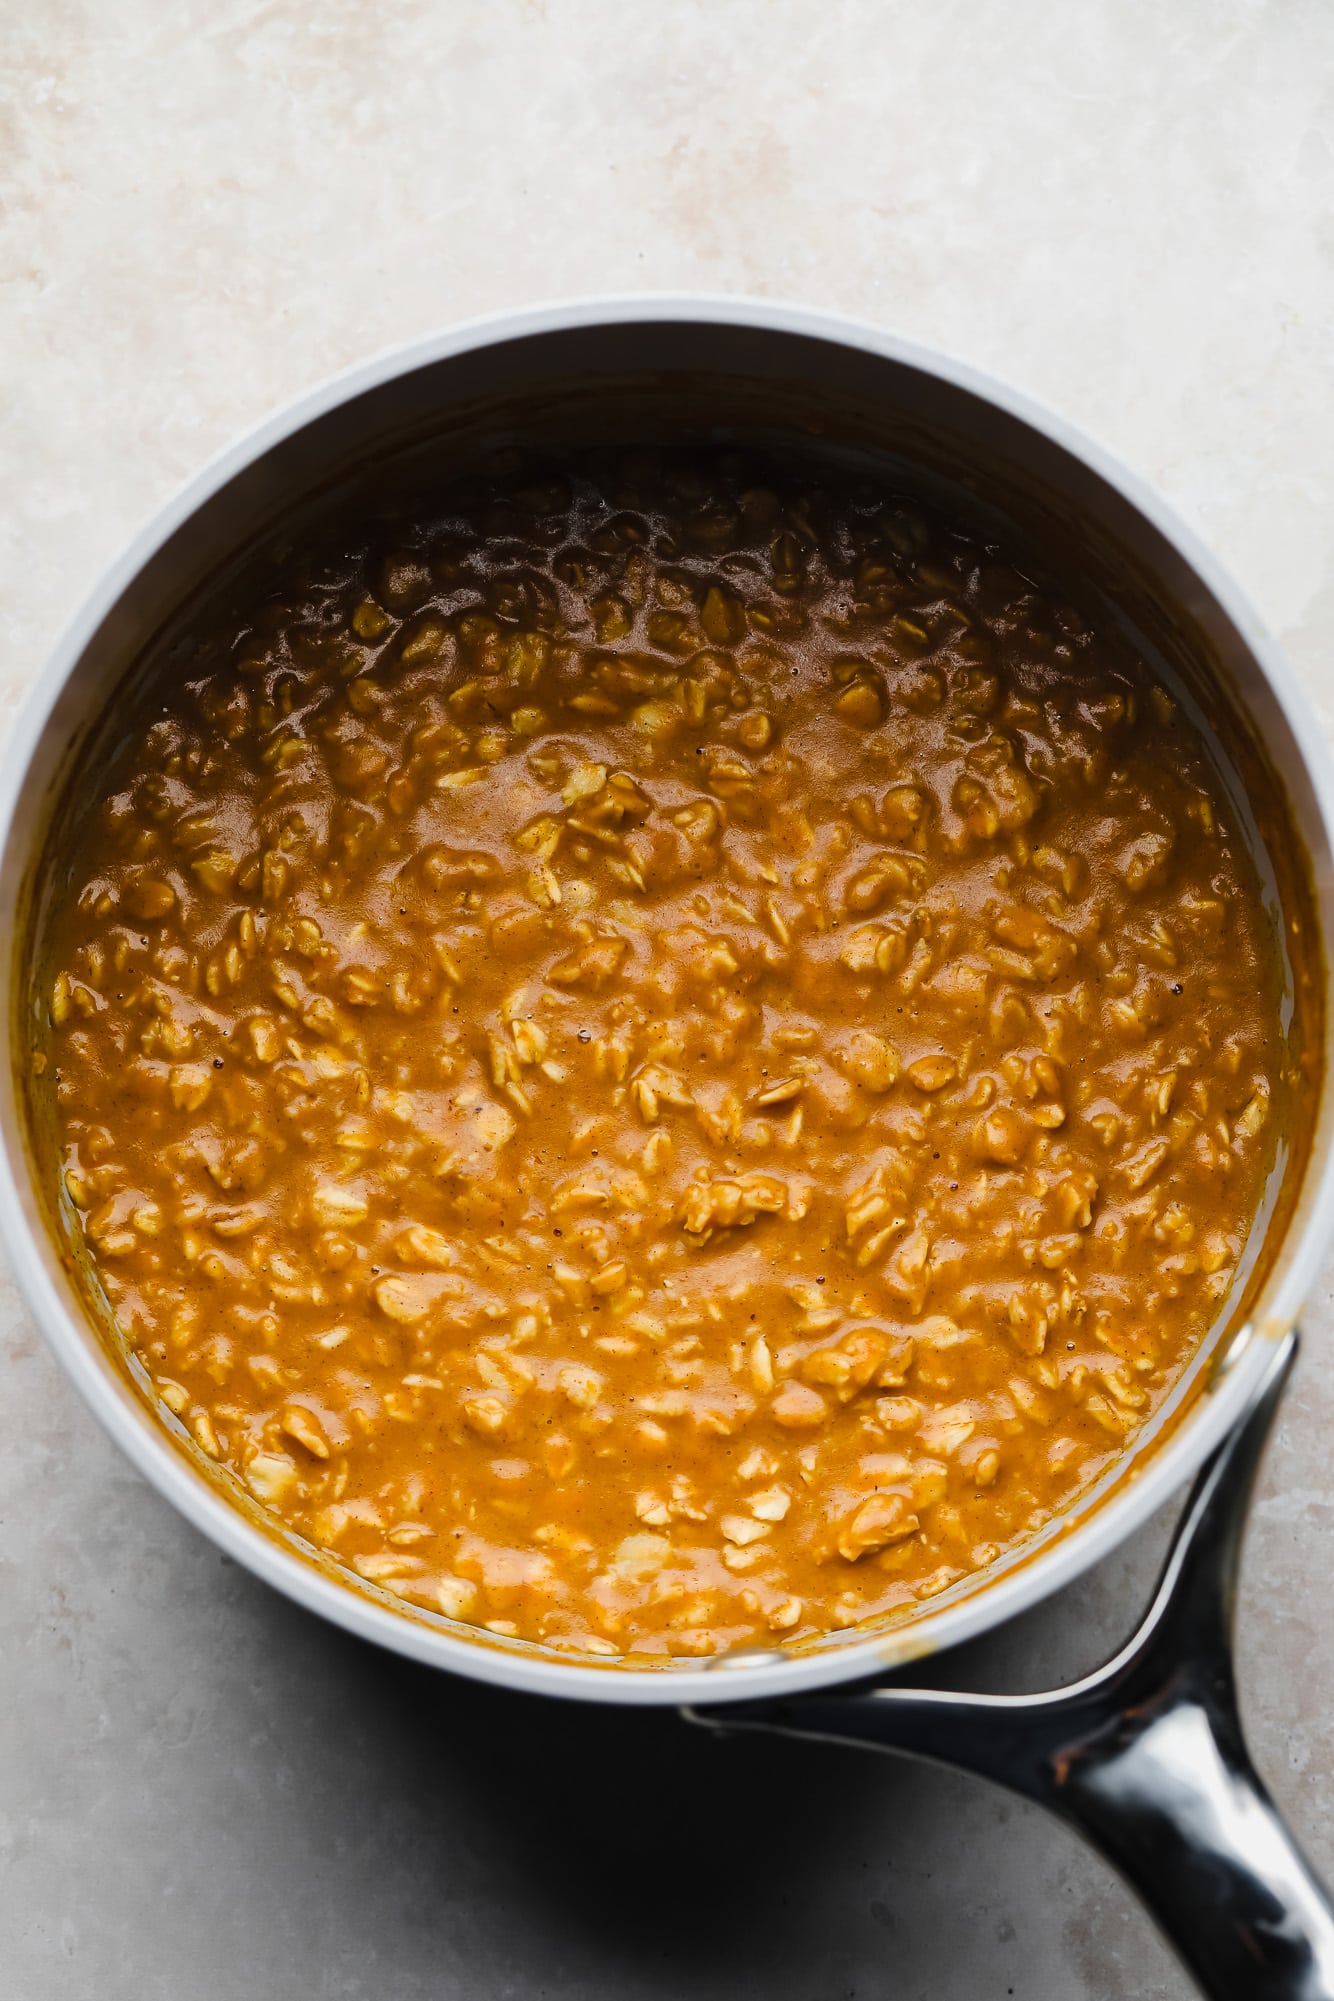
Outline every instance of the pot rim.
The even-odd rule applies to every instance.
[[[191,1464],[112,1362],[89,1318],[76,1315],[52,1278],[20,1193],[31,1177],[24,1148],[7,1132],[0,1141],[0,1239],[30,1312],[87,1406],[140,1473],[218,1548],[301,1606],[358,1636],[421,1663],[530,1693],[638,1706],[770,1699],[875,1676],[980,1635],[1072,1582],[1141,1526],[1201,1465],[1246,1408],[1272,1353],[1270,1338],[1295,1323],[1325,1251],[1319,1222],[1334,1214],[1334,1148],[1308,1167],[1301,1199],[1283,1234],[1280,1270],[1262,1327],[1240,1330],[1216,1374],[1172,1433],[1118,1490],[1079,1522],[991,1584],[887,1631],[802,1652],[737,1653],[702,1664],[630,1668],[612,1661],[598,1667],[434,1626],[334,1577],[254,1524]],[[636,323],[715,324],[804,337],[869,353],[935,378],[999,409],[1076,457],[1144,517],[1183,559],[1243,637],[1293,732],[1329,841],[1334,848],[1334,757],[1295,674],[1254,608],[1218,559],[1153,487],[1058,412],[975,365],[851,316],[766,299],[706,294],[642,294],[580,298],[488,314],[392,347],[335,375],[257,423],[213,457],[143,524],[76,610],[26,694],[0,758],[0,853],[8,853],[24,782],[63,689],[90,641],[138,572],[184,522],[242,471],[309,423],[393,379],[476,349],[548,333]]]

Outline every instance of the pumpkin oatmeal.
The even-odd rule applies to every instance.
[[[42,919],[50,1021],[33,1089],[51,1096],[69,1224],[163,1407],[280,1522],[378,1586],[449,1618],[595,1656],[693,1655],[847,1627],[912,1608],[1027,1539],[1119,1456],[1188,1363],[1238,1270],[1294,1087],[1276,947],[1243,836],[1196,729],[1124,639],[1027,574],[996,545],[888,492],[742,469],[649,463],[456,493],[372,546],[296,561],[232,621],[214,624],[100,777]]]

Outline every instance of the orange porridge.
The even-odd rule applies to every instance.
[[[52,1091],[65,1187],[98,1282],[165,1408],[281,1522],[385,1589],[452,1618],[594,1656],[696,1654],[845,1627],[914,1606],[1026,1540],[1119,1455],[1186,1366],[1233,1279],[1296,1084],[1275,947],[1249,855],[1196,729],[1125,640],[1030,578],[993,543],[887,492],[685,464],[468,491],[372,547],[291,562],[281,584],[207,637],[101,778],[45,919],[51,1026],[37,1089]]]

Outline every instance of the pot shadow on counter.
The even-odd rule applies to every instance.
[[[895,1994],[1036,1994],[1010,1912],[1032,1899],[1033,1871],[1071,1868],[1074,1841],[1036,1810],[966,1777],[837,1747],[696,1730],[672,1711],[626,1710],[517,1695],[426,1670],[344,1637],[237,1577],[284,1664],[275,1720],[307,1744],[276,1812],[296,1880],[322,1886],[304,1918],[332,1945],[357,1911],[339,1956],[375,1967],[375,1986],[329,1989],[413,2001],[420,1997],[580,1996],[580,2001],[709,2001],[753,1993],[771,2001],[838,2001],[884,1991],[887,1968],[896,1968]],[[1091,1666],[1120,1643],[1148,1592],[1165,1535],[1156,1527],[1136,1546],[1003,1632],[932,1663],[914,1678],[941,1686],[1015,1688],[1048,1685]],[[1111,1880],[1091,1857],[1075,1866],[1100,1895]],[[1070,1940],[1054,1917],[1050,1945],[1069,1969]],[[1132,1934],[1147,1929],[1121,1899]]]

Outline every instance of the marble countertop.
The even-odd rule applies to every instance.
[[[45,0],[0,18],[0,723],[10,715],[64,620],[126,537],[210,452],[308,384],[379,348],[487,309],[591,292],[696,289],[787,297],[885,323],[994,369],[1088,428],[1169,496],[1251,591],[1334,733],[1334,17],[1314,0],[1072,0],[883,0],[381,0]],[[240,2001],[282,1993],[318,2001],[853,2001],[1180,2001],[1190,1988],[1125,1891],[1063,1829],[978,1783],[827,1750],[696,1741],[671,1717],[610,1715],[501,1695],[388,1660],[313,1622],[218,1557],[115,1455],[48,1357],[7,1275],[0,1275],[0,1966],[15,2001]],[[1247,1555],[1239,1658],[1256,1758],[1320,1867],[1334,1874],[1334,1603],[1328,1595],[1334,1267],[1311,1302],[1304,1359],[1266,1468]],[[1163,1547],[1163,1524],[1060,1599],[949,1664],[978,1686],[1031,1686],[1097,1660],[1127,1629]]]

